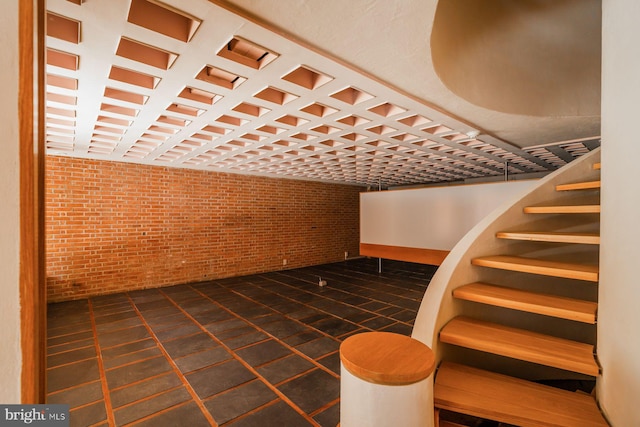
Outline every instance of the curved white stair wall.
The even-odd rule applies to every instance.
[[[496,308],[481,304],[467,305],[453,298],[452,291],[460,286],[478,281],[490,281],[492,276],[505,278],[505,272],[495,272],[471,265],[471,259],[480,256],[504,254],[511,252],[527,256],[551,255],[559,250],[574,251],[553,245],[547,249],[544,245],[524,242],[513,242],[495,238],[497,232],[516,229],[527,229],[526,224],[539,220],[536,216],[522,213],[525,206],[548,204],[555,198],[578,200],[581,195],[555,191],[555,185],[598,177],[599,171],[593,171],[593,164],[600,161],[600,148],[577,159],[566,166],[541,179],[533,189],[498,207],[465,235],[451,251],[434,276],[425,294],[417,316],[412,336],[432,348],[436,357],[436,366],[443,359],[446,346],[439,346],[438,333],[447,322],[457,316],[463,314],[492,320]],[[590,342],[595,340],[595,328],[588,328],[565,321],[561,331],[557,332],[555,320],[540,319],[533,325],[537,331]],[[597,287],[590,284],[572,283],[566,279],[544,278],[545,286],[556,288],[559,283],[567,296],[593,300],[597,299]],[[504,309],[500,315],[509,317],[509,323],[517,323],[521,316],[530,327],[530,315]],[[526,289],[528,285],[542,282],[537,276],[519,274],[518,286]],[[540,219],[552,223],[559,220],[554,217],[542,215]],[[500,361],[500,370],[505,371],[504,366],[512,363],[516,366],[518,362]],[[591,256],[596,250],[589,254],[576,253],[575,257]],[[464,351],[453,359],[465,356]],[[548,367],[543,374],[548,378]],[[531,372],[533,378],[537,372]],[[474,358],[480,357],[475,353]]]

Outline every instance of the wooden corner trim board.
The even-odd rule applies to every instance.
[[[440,266],[450,251],[433,249],[417,248],[398,246],[394,246],[365,243],[360,243],[360,255],[393,260],[410,262]]]
[[[44,23],[45,9],[44,0],[27,0],[19,2],[19,24],[18,35],[19,61],[18,94],[20,199],[20,306],[20,324],[22,364],[21,369],[21,403],[27,404],[45,403],[46,391],[46,299],[44,279],[45,275],[44,236],[44,87]]]

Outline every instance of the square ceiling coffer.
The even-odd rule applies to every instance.
[[[282,79],[303,87],[307,89],[313,90],[333,80],[333,78],[327,75],[304,66],[300,66],[281,78]]]
[[[184,42],[189,42],[200,25],[202,21],[188,14],[163,3],[153,0],[132,0],[127,21],[150,30]]]
[[[201,70],[195,78],[202,81],[220,86],[227,89],[234,89],[244,82],[246,78],[240,76],[213,66],[207,65]]]
[[[53,37],[62,40],[75,44],[80,43],[80,22],[66,17],[49,12],[46,15],[47,19],[46,32],[47,36]]]
[[[278,57],[278,55],[265,48],[247,40],[237,37],[233,37],[217,54],[217,55],[243,65],[256,69],[261,69],[270,63]]]
[[[123,37],[121,37],[118,47],[116,51],[116,55],[157,68],[165,70],[169,69],[178,57],[178,55],[147,44]]]
[[[109,76],[110,79],[137,86],[149,89],[154,89],[160,81],[160,78],[138,72],[115,66],[112,66]]]

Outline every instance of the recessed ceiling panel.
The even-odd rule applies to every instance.
[[[485,134],[481,130],[401,92],[303,44],[216,4],[217,0],[168,0],[88,1],[76,7],[65,0],[48,0],[47,67],[46,143],[48,153],[174,167],[347,183],[365,186],[391,186],[456,181],[482,177],[550,171],[599,145],[599,141],[587,141],[552,147],[540,146],[525,151]],[[80,37],[80,31],[99,29]]]
[[[132,0],[127,21],[153,31],[166,35],[180,41],[187,42],[190,40],[200,25],[201,21],[179,10],[167,5],[154,0]]]

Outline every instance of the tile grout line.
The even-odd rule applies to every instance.
[[[338,379],[340,376],[323,365],[317,362],[311,357],[305,354],[288,343],[272,334],[257,324],[248,319],[241,316],[219,303],[209,296],[197,289],[192,287],[190,288],[234,316],[251,325],[258,330],[291,350],[295,354],[309,361],[317,367],[325,371]],[[325,337],[338,341],[336,338],[309,325],[304,324],[298,320],[290,318],[284,314],[283,316],[290,320],[300,323],[318,332]],[[251,302],[261,305],[268,308],[268,306],[240,294],[236,294],[239,296],[246,299]],[[246,348],[258,344],[257,342],[243,347]],[[207,333],[211,334],[208,330]]]
[[[138,385],[146,381],[151,380],[157,379],[167,375],[171,372],[168,371],[164,372],[148,377],[135,381],[111,389],[112,392],[115,392],[120,391],[129,387],[132,386]],[[127,404],[125,405],[121,405],[124,406],[129,405]],[[117,408],[120,409],[120,407]]]
[[[370,290],[372,289],[362,284],[352,283],[342,277],[343,275],[333,272],[328,271],[324,273],[313,274],[309,273],[309,275],[314,276],[321,275],[329,279],[338,281],[338,283],[345,284],[359,288]],[[394,296],[400,298],[410,301],[415,301],[415,299],[409,297],[397,295],[387,290],[377,290],[377,293]],[[316,283],[305,278],[296,277],[280,272],[278,273],[285,278],[295,278],[311,284]],[[373,298],[369,298],[369,299],[391,305],[400,308],[406,308],[399,305],[386,302],[386,301]],[[356,296],[362,296],[358,294],[350,291],[341,290],[341,292]],[[275,278],[266,278],[264,279],[280,282],[280,280]],[[405,289],[398,286],[385,284],[385,286],[390,286],[401,289]],[[427,286],[425,288],[422,292],[422,296],[426,290]],[[332,273],[336,276],[331,276]]]
[[[77,384],[74,384],[68,387],[57,390],[53,392],[47,393],[47,399],[49,399],[49,397],[55,397],[55,395],[70,391],[76,388],[78,388],[82,386],[90,385],[96,383],[101,382],[101,379],[96,379],[98,380],[89,381]],[[89,403],[94,403],[103,399],[98,399],[98,400]],[[78,406],[81,407],[87,405],[85,404]]]
[[[330,402],[310,413],[310,416],[315,416],[332,407],[340,402],[340,398],[338,398],[333,401]]]
[[[160,415],[189,404],[191,401],[184,401],[172,406],[165,408],[143,417],[125,424],[121,426],[123,427],[134,426],[154,418],[158,415]],[[217,426],[217,422],[215,425]]]
[[[310,362],[309,369],[272,385],[276,388],[305,375],[314,370],[319,369],[339,378],[334,372],[337,350],[317,357],[319,350],[310,349],[309,356],[296,349],[308,340],[309,336],[297,340],[295,336],[310,333],[317,337],[310,341],[327,339],[340,342],[350,335],[367,331],[380,325],[373,320],[386,319],[395,323],[384,327],[404,325],[410,327],[414,324],[407,320],[409,313],[417,311],[410,308],[400,300],[391,302],[388,291],[399,286],[386,287],[382,282],[376,282],[371,295],[359,291],[369,289],[360,278],[357,283],[351,283],[348,289],[335,288],[339,293],[330,292],[326,294],[314,292],[313,281],[295,276],[300,282],[300,286],[284,281],[290,276],[286,271],[274,276],[260,274],[241,282],[243,286],[235,289],[230,282],[214,280],[209,282],[217,291],[205,294],[208,288],[197,286],[203,282],[187,284],[186,289],[190,289],[216,305],[220,306],[234,318],[246,322],[247,328],[257,332],[246,332],[243,334],[264,334],[262,341],[249,343],[239,347],[230,341],[228,345],[236,347],[228,353],[234,354],[241,349],[247,348],[269,340],[274,340],[290,350],[293,357],[298,356]],[[104,357],[109,354],[106,350],[114,349],[128,344],[119,344],[108,347],[101,346],[103,329],[110,328],[107,332],[111,334],[126,331],[137,326],[144,326],[147,333],[152,326],[155,332],[156,328],[151,318],[147,321],[143,318],[142,325],[127,324],[125,320],[113,320],[118,326],[113,330],[109,324],[103,324],[105,319],[112,318],[117,318],[121,311],[128,307],[131,311],[136,297],[125,292],[123,300],[103,305],[100,301],[88,301],[86,313],[89,317],[89,322],[84,321],[81,326],[87,333],[87,339],[78,338],[70,343],[83,345],[85,340],[87,345],[77,348],[70,348],[68,343],[58,343],[48,349],[56,351],[52,356],[58,356],[63,360],[67,359],[66,355],[79,350],[92,348],[97,349],[97,359],[100,377],[92,382],[77,384],[62,390],[57,390],[54,395],[88,384],[93,384],[98,390],[102,389],[103,396],[98,396],[96,400],[74,408],[76,410],[93,405],[108,406],[106,399],[112,407],[115,403],[111,395],[116,389],[110,389],[107,380],[107,376],[112,369],[133,364],[140,361],[130,362],[108,368],[110,360]],[[305,315],[311,320],[310,316],[315,314],[335,318],[357,327],[356,331],[351,331],[336,335],[340,330],[323,328],[331,333],[316,328],[313,324],[303,320]],[[189,310],[187,302],[192,301],[191,296],[162,290],[163,297],[172,301],[172,305],[177,306],[180,313],[184,314],[185,310]],[[224,424],[234,423],[280,401],[284,407],[293,407],[287,401],[281,398],[276,394],[273,400],[240,415]],[[183,406],[192,400],[195,404],[198,399],[193,399],[169,407],[131,422],[127,425],[135,425],[154,418],[159,415]],[[330,409],[335,414],[334,406],[341,400],[338,398],[306,414],[305,419],[316,417]],[[201,322],[196,320],[187,313],[188,324],[197,325],[197,329],[219,341],[212,335],[215,329],[211,327],[211,332],[204,328],[210,326],[206,318]],[[282,338],[283,332],[292,333],[288,328],[282,329],[275,324],[289,321],[305,327],[305,331],[292,334]],[[74,335],[70,330],[70,326],[58,326],[55,332],[56,336],[48,338],[64,339]],[[345,280],[345,273],[332,270],[322,276],[333,277],[334,282],[339,285]],[[107,419],[95,423],[95,427],[115,424],[115,414],[111,406],[111,411],[107,411],[107,418],[113,418],[112,423]],[[163,336],[158,330],[158,335],[152,334],[156,339],[149,339],[150,348],[161,348],[167,343],[164,339],[158,347],[159,337]],[[172,389],[159,392],[147,398],[132,402],[123,407],[128,407],[136,403],[141,402],[175,389],[182,387],[185,382],[181,381],[182,385],[177,385]],[[248,367],[252,372],[265,366],[286,359],[286,356],[259,365]],[[148,314],[145,309],[138,309],[136,305],[133,319],[139,319]],[[320,307],[308,304],[310,296],[317,296],[321,297]],[[240,314],[247,306],[255,307],[258,315],[252,311],[247,318]],[[344,306],[345,313],[338,309],[333,310],[330,304],[336,302]],[[203,404],[209,401],[209,397],[213,398],[231,390],[227,389],[201,400]],[[402,300],[420,302],[417,298],[401,294]],[[258,373],[256,380],[265,384],[269,383]],[[230,337],[227,333],[222,344],[222,348],[226,348],[225,344]],[[269,305],[269,297],[276,298],[274,305]],[[167,371],[165,375],[170,375],[175,372],[175,368]],[[149,349],[141,349],[132,353],[143,353]],[[348,307],[355,309],[357,313],[350,314]],[[400,310],[396,317],[396,312],[390,313],[391,309]],[[367,321],[371,321],[370,327],[363,325]],[[225,304],[228,299],[231,307],[227,308]],[[69,366],[73,361],[58,366]],[[271,328],[264,322],[273,322]],[[307,272],[307,276],[311,277],[315,274]],[[161,352],[158,356],[162,355],[166,359],[167,355]],[[125,388],[137,382],[121,386]],[[371,319],[365,315],[377,316]],[[88,358],[77,361],[87,361],[92,358]],[[215,299],[220,295],[220,303]],[[266,312],[268,317],[261,318]],[[289,290],[293,290],[294,294],[289,294]],[[264,327],[275,332],[270,333]],[[145,356],[147,361],[152,356]],[[239,313],[233,311],[235,306]],[[180,306],[185,303],[185,309]],[[270,288],[271,283],[276,286]],[[379,290],[379,285],[384,287]],[[340,298],[346,298],[345,302]],[[100,386],[96,383],[100,380]],[[195,318],[199,317],[194,313]],[[183,337],[173,337],[178,339]],[[213,324],[220,321],[216,320]]]
[[[361,281],[365,280],[369,282],[373,280],[377,283],[389,288],[404,290],[408,289],[403,285],[397,284],[399,280],[403,283],[407,280],[407,275],[416,274],[411,272],[397,270],[396,273],[385,272],[385,279],[381,281],[379,273],[367,270],[349,268],[349,275],[344,274],[344,269],[340,270],[336,270],[333,266],[329,265],[329,268],[321,271],[341,277],[346,277]],[[437,269],[432,267],[433,271],[428,273],[422,272],[409,277],[414,280],[424,280],[426,275],[430,274],[428,279],[431,280]],[[412,282],[413,287],[409,290],[415,290],[416,286],[421,288],[421,294],[425,291],[428,286],[421,283]],[[313,271],[317,271],[317,266],[310,266],[306,272],[308,274],[314,275]]]
[[[233,419],[229,420],[222,424],[222,427],[228,426],[263,410],[276,404],[282,400],[276,399],[263,404],[245,413],[244,413]],[[286,427],[288,426],[283,426]]]
[[[282,400],[298,413],[303,416],[303,418],[311,423],[315,426],[319,426],[316,422],[292,401],[287,396],[274,386],[253,367],[238,355],[234,350],[229,347],[201,324],[168,295],[161,290],[159,292],[173,304],[177,308],[203,331],[221,345],[225,350],[231,354],[233,358],[239,362],[254,374],[258,378]],[[190,288],[234,316],[246,322],[246,319],[242,318],[206,295],[195,289]],[[260,329],[261,332],[265,333],[267,332]],[[271,334],[267,334],[273,338],[275,338]],[[259,329],[255,324],[254,326]]]
[[[138,403],[150,400],[162,395],[163,394],[178,390],[182,387],[182,385],[178,385],[173,387],[159,391],[153,394],[151,394],[141,398],[122,405],[116,409],[119,410],[138,404]],[[169,408],[174,408],[174,405]]]
[[[352,304],[342,302],[338,300],[322,296],[307,290],[298,288],[275,279],[267,278],[268,280],[311,295],[319,296],[325,300],[334,303],[337,301],[348,306],[374,315],[378,317],[383,317],[391,320],[396,323],[404,324],[408,326],[413,326],[407,322],[404,322],[386,315]],[[336,317],[340,317],[326,310],[302,303],[303,304],[321,312]],[[294,302],[300,303],[300,302],[290,297],[283,295],[280,292],[268,291],[274,294]],[[368,299],[395,307],[399,308],[402,310],[407,310],[409,309],[387,303],[369,298]],[[356,325],[363,328],[363,326],[357,323],[344,318],[341,318],[345,321]],[[341,291],[358,297],[359,295],[346,291]],[[364,326],[364,328],[370,329],[371,331],[375,331],[374,329]],[[257,285],[253,285],[262,289],[264,288]]]
[[[184,375],[179,369],[164,347],[161,341],[160,341],[143,316],[130,295],[126,294],[129,301],[138,317],[140,318],[151,337],[155,342],[162,354],[168,362],[173,370],[181,381],[190,395],[212,427],[218,427],[218,425],[204,405],[193,388]]]
[[[59,353],[49,353],[48,352],[47,357],[51,356],[55,356],[60,355],[74,351],[79,350],[90,348],[94,348],[94,344],[91,344],[86,346],[58,352]],[[52,347],[49,347],[47,350],[49,351]],[[49,368],[50,367],[46,368],[49,369]]]
[[[275,311],[280,315],[293,322],[310,328],[324,336],[340,343],[343,341],[337,337],[340,337],[362,329],[367,329],[373,333],[375,330],[346,319],[340,317],[328,312],[298,301],[291,300],[307,307],[311,307],[320,312],[340,319],[348,323],[358,327],[358,328],[353,331],[346,332],[338,336],[334,336],[323,331],[314,326],[313,323],[307,324],[300,319],[296,319],[286,314]],[[269,306],[249,296],[243,294],[238,291],[232,290],[225,287],[223,288],[253,303],[258,304],[264,307],[271,309]],[[280,341],[284,341],[270,334],[265,330],[264,332],[269,334],[271,336]],[[271,293],[285,298],[289,298],[274,292]],[[208,298],[209,298],[205,293],[204,295]]]
[[[93,335],[98,365],[105,408],[109,426],[115,426],[115,422],[110,397],[101,351],[100,345],[98,339],[97,327],[93,310],[93,305],[91,299],[88,299],[88,303],[89,313]]]

